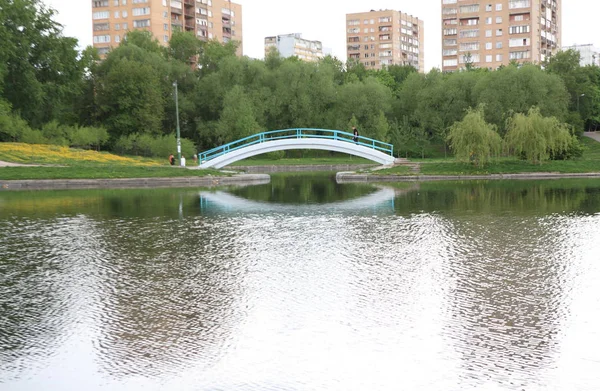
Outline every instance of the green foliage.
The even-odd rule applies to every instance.
[[[196,38],[192,32],[174,32],[169,42],[169,55],[173,58],[183,63],[187,63],[195,59],[196,56],[200,53],[201,47],[201,41]]]
[[[26,122],[17,115],[10,112],[12,111],[9,103],[1,99],[0,100],[0,141],[18,141],[22,139],[24,133],[30,130],[30,129]]]
[[[0,70],[2,97],[11,103],[12,109],[31,125],[35,127],[54,119],[61,121],[72,121],[73,105],[80,91],[80,84],[83,72],[78,60],[77,39],[62,36],[62,26],[53,20],[54,12],[38,0],[22,0],[16,1],[0,0],[0,19],[2,23],[0,30]]]
[[[477,103],[485,105],[485,120],[495,125],[502,136],[506,133],[506,122],[515,113],[527,113],[533,106],[538,107],[542,115],[549,117],[553,116],[563,121],[567,111],[568,95],[559,77],[543,71],[538,67],[533,65],[524,65],[520,67],[508,66],[495,72],[491,72],[480,79],[473,89],[474,98]]]
[[[176,137],[174,134],[158,136],[154,136],[147,134],[131,134],[126,136],[121,136],[115,143],[114,150],[118,153],[139,156],[166,158],[171,154],[177,155],[176,144]],[[181,138],[181,150],[182,156],[190,157],[197,153],[193,144],[189,139]]]
[[[108,133],[106,129],[102,127],[82,127],[74,126],[71,132],[71,137],[70,146],[88,149],[94,149],[98,150],[104,145],[108,142],[109,137]]]
[[[527,114],[516,113],[508,122],[508,131],[505,138],[505,142],[508,148],[518,157],[523,157],[533,163],[540,163],[554,157],[566,157],[569,151],[577,141],[575,137],[571,135],[566,124],[562,123],[555,117],[543,117],[538,108],[531,108]]]
[[[501,151],[502,140],[494,126],[485,122],[483,111],[483,107],[480,106],[477,110],[469,109],[463,120],[452,125],[448,136],[448,140],[457,160],[465,162],[472,162],[475,166],[482,167]]]
[[[41,132],[44,138],[49,144],[67,146],[69,145],[69,141],[71,138],[71,131],[73,130],[66,126],[61,125],[55,120],[43,125]]]

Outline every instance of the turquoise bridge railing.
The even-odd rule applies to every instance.
[[[325,139],[350,142],[351,143],[379,151],[386,154],[393,156],[393,145],[370,138],[359,136],[357,142],[353,141],[354,134],[338,130],[319,129],[311,128],[296,128],[270,131],[260,133],[237,140],[198,154],[198,162],[201,164],[228,153],[251,145],[277,140],[310,138]]]

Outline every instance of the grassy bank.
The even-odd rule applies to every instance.
[[[458,162],[454,158],[440,159],[420,159],[410,160],[420,164],[420,173],[412,173],[404,166],[398,166],[373,172],[374,175],[478,175],[501,174],[536,173],[561,173],[565,174],[578,173],[593,173],[600,172],[600,143],[589,138],[584,137],[582,140],[585,150],[582,157],[569,160],[548,161],[541,164],[535,164],[514,158],[498,158],[481,168],[470,164]]]
[[[162,161],[148,158],[121,156],[104,152],[73,149],[66,147],[47,145],[34,145],[19,143],[0,143],[0,160],[15,163],[37,165],[31,166],[4,167],[0,168],[0,179],[7,180],[42,179],[95,179],[128,178],[182,177],[214,175],[226,175],[216,170],[190,170],[178,167],[169,166],[166,160]]]

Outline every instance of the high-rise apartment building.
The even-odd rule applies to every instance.
[[[600,65],[600,50],[591,44],[586,44],[582,45],[578,45],[566,46],[562,48],[563,51],[572,50],[579,52],[580,56],[580,66],[594,65],[596,66]]]
[[[313,62],[323,58],[323,49],[321,41],[314,41],[303,39],[299,33],[289,34],[266,37],[264,43],[265,57],[271,49],[277,49],[281,57],[285,58],[295,56],[304,61]]]
[[[424,73],[424,24],[422,20],[402,12],[393,10],[372,10],[369,12],[346,14],[346,32],[347,58],[361,62],[367,69],[381,69],[386,66],[393,65],[409,65]]]
[[[93,38],[93,43],[102,57],[113,47],[117,47],[128,31],[136,29],[150,31],[162,45],[167,45],[174,31],[192,31],[200,40],[208,40],[215,39],[224,43],[234,40],[242,41],[242,10],[240,5],[227,0],[92,0]],[[237,54],[242,55],[241,43]]]
[[[519,62],[542,63],[547,57],[560,50],[561,37],[560,22],[561,0],[442,0],[442,71],[453,71],[464,68],[469,64],[475,67],[495,69],[502,65],[506,65],[513,61]]]

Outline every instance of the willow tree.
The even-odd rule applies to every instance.
[[[494,125],[485,122],[482,105],[476,109],[468,109],[466,114],[462,121],[457,122],[450,127],[448,139],[451,148],[459,161],[471,162],[477,166],[482,167],[485,163],[489,162],[492,156],[496,155],[500,152],[502,141]]]
[[[538,108],[534,107],[526,114],[515,114],[508,122],[508,127],[505,142],[507,146],[516,156],[525,158],[533,163],[540,163],[551,158],[553,156],[567,155],[569,151],[577,141],[571,134],[567,124],[561,123],[556,117],[543,117]]]

